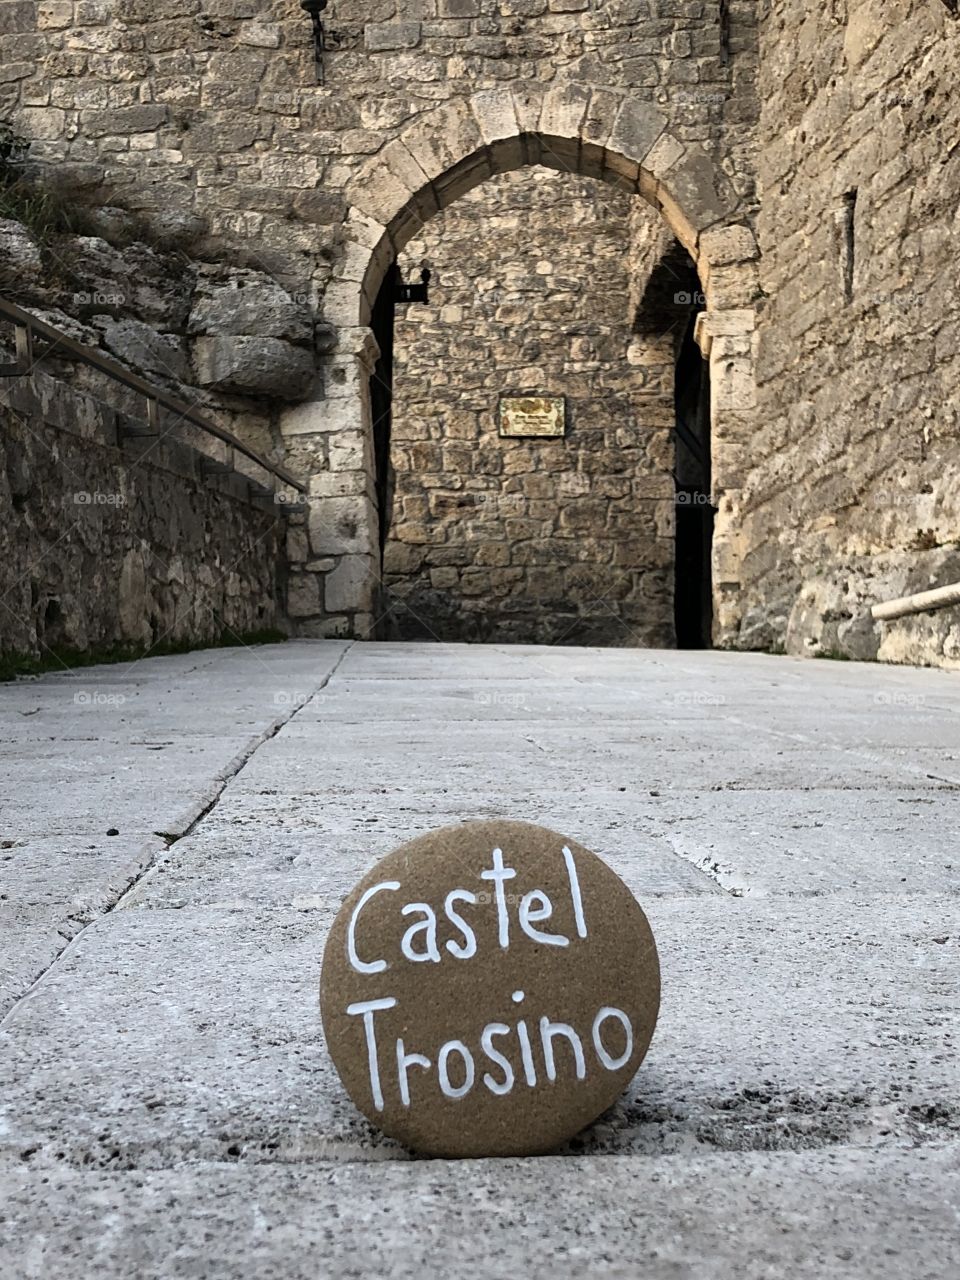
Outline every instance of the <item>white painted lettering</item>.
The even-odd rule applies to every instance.
[[[571,1044],[575,1059],[577,1080],[583,1080],[586,1075],[586,1065],[580,1037],[572,1027],[564,1023],[553,1023],[545,1016],[540,1019],[540,1036],[547,1078],[552,1083],[556,1081],[557,1075],[553,1046],[553,1037],[560,1035],[565,1036]]]
[[[533,940],[547,945],[564,947],[569,945],[569,940],[566,936],[550,933],[534,928],[532,923],[550,919],[553,913],[553,905],[548,896],[541,890],[533,890],[524,895],[519,905],[519,917],[521,928]],[[540,906],[534,906],[537,901]]]
[[[517,1032],[521,1048],[521,1055],[526,1083],[531,1087],[535,1086],[537,1082],[536,1072],[528,1030],[524,1020],[520,1020],[517,1025]]]
[[[602,1007],[594,1020],[592,1031],[593,1044],[599,1060],[606,1069],[616,1071],[625,1065],[630,1059],[633,1049],[633,1034],[630,1019],[624,1011],[614,1007]],[[609,1054],[602,1043],[601,1032],[602,1023],[609,1018],[614,1018],[620,1021],[624,1029],[626,1042],[622,1056],[615,1058]]]
[[[475,1069],[474,1060],[467,1046],[457,1039],[445,1043],[439,1051],[437,1067],[441,1092],[450,1099],[458,1100],[466,1095],[473,1086],[475,1078]],[[459,1087],[455,1087],[450,1083],[448,1068],[448,1059],[452,1053],[458,1054],[463,1061],[464,1081]]]
[[[562,852],[568,875],[578,937],[582,939],[587,937],[587,929],[584,914],[582,897],[574,859],[572,852],[567,846],[563,846]]]
[[[511,1092],[515,1078],[512,1066],[507,1058],[492,1046],[494,1036],[508,1035],[511,1029],[506,1023],[491,1023],[485,1026],[481,1035],[481,1047],[489,1059],[503,1071],[504,1078],[499,1082],[487,1072],[483,1077],[483,1082],[490,1091],[498,1096],[505,1096]]]
[[[353,1016],[362,1015],[366,1042],[371,1091],[376,1111],[383,1111],[384,1103],[380,1082],[379,1067],[374,1026],[374,1012],[394,1007],[397,1002],[392,996],[354,1003],[346,1007],[346,1015]]]
[[[504,890],[504,881],[515,878],[516,870],[504,866],[502,850],[498,847],[493,850],[493,868],[481,871],[481,879],[494,881],[498,915],[499,937],[499,944],[502,949],[507,949],[509,945],[509,921]]]
[[[356,950],[356,924],[361,911],[369,900],[377,893],[383,891],[397,891],[401,887],[399,882],[389,881],[379,883],[367,889],[360,898],[350,918],[347,936],[347,946],[348,960],[352,968],[359,973],[378,973],[388,968],[387,962],[383,959],[367,962],[360,960]]]
[[[429,1070],[432,1064],[429,1058],[421,1054],[414,1052],[406,1053],[403,1038],[398,1038],[396,1044],[396,1054],[399,1086],[402,1104],[407,1108],[410,1104],[410,1096],[408,1080],[408,1069],[412,1066],[419,1066]]]
[[[456,958],[465,960],[474,956],[477,951],[476,937],[474,931],[458,912],[454,910],[453,904],[457,901],[476,903],[477,899],[475,895],[469,891],[462,889],[450,891],[446,898],[444,907],[446,916],[454,926],[460,930],[464,939],[463,944],[449,939],[445,945],[447,950]]]
[[[405,905],[400,913],[405,916],[418,912],[424,915],[424,919],[410,926],[404,934],[401,943],[402,954],[412,962],[423,962],[430,961],[439,963],[441,959],[436,940],[437,930],[436,914],[427,903],[413,903]],[[424,933],[426,950],[418,952],[413,950],[413,940],[420,933]]]

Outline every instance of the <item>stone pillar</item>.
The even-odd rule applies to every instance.
[[[290,563],[289,610],[295,634],[316,637],[345,636],[370,639],[379,587],[379,538],[369,381],[378,353],[377,343],[368,327],[341,328],[337,346],[323,367],[323,396],[285,413],[280,425],[293,463],[309,478],[308,513],[305,524],[292,535],[301,561]]]
[[[751,310],[706,311],[698,317],[695,338],[710,366],[711,408],[711,455],[713,500],[717,509],[712,543],[713,641],[719,647],[732,647],[736,644],[742,615],[741,567],[743,548],[740,509],[740,497],[756,430],[756,391],[754,371],[755,312]]]

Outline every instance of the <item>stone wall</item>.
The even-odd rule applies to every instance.
[[[433,271],[429,304],[400,308],[396,332],[391,463],[392,514],[384,558],[384,586],[390,633],[405,637],[582,644],[667,645],[673,641],[673,347],[671,335],[634,336],[629,254],[631,208],[639,202],[596,181],[529,168],[489,180],[428,222],[400,259],[406,279],[416,279],[422,262]],[[564,395],[568,426],[564,440],[501,439],[496,412],[500,394]]]
[[[730,503],[721,510],[718,546],[731,525],[753,407],[730,390],[749,382],[755,248],[749,226],[754,200],[755,6],[736,0],[455,0],[333,0],[328,11],[324,86],[317,86],[309,23],[296,0],[9,0],[0,16],[0,115],[31,141],[31,157],[74,185],[162,224],[198,218],[197,257],[263,271],[337,327],[338,344],[316,352],[321,377],[281,424],[290,468],[311,478],[311,521],[291,539],[291,612],[305,635],[371,633],[378,552],[366,379],[370,363],[369,310],[390,256],[406,243],[415,224],[494,172],[539,162],[601,178],[651,202],[699,261],[710,303],[725,316],[714,337],[719,390],[717,411],[725,416],[719,484]],[[729,557],[723,592],[736,593],[736,566]],[[225,367],[216,360],[203,366],[219,378]]]
[[[759,225],[765,306],[759,331],[757,461],[743,494],[741,644],[899,661],[960,664],[960,623],[956,608],[880,626],[869,621],[869,604],[960,579],[960,291],[957,284],[960,259],[960,25],[940,0],[839,0],[813,8],[799,0],[776,0],[764,8],[759,81],[763,106],[758,153],[762,201]]]
[[[251,503],[241,475],[204,475],[200,453],[171,439],[132,439],[118,446],[116,412],[95,398],[41,371],[31,379],[4,380],[0,393],[0,654],[55,661],[53,654],[127,647],[134,649],[228,641],[282,624],[281,592],[284,516]]]

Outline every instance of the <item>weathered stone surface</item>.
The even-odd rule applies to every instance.
[[[371,23],[365,27],[366,48],[372,52],[385,52],[397,50],[413,49],[419,44],[421,36],[421,24],[417,22],[397,22],[393,23]]]
[[[43,268],[39,248],[24,226],[18,222],[7,218],[0,218],[0,271],[6,289],[17,286],[22,275],[35,279]]]
[[[273,666],[280,647],[239,648],[226,655],[214,651],[64,672],[41,680],[4,686],[0,736],[7,745],[3,768],[5,788],[0,829],[0,1019],[84,927],[110,910],[174,839],[184,834],[207,808],[260,741],[307,700],[342,654],[342,645],[293,645],[283,649],[283,675]],[[84,743],[84,751],[59,760],[51,744],[58,732],[68,744]],[[183,701],[174,715],[170,713],[170,689]]]
[[[100,316],[93,316],[91,325],[101,333],[104,345],[110,353],[123,363],[167,385],[180,385],[186,380],[188,369],[184,342],[173,335],[159,333],[151,326],[132,319],[115,320]]]
[[[708,1274],[724,1280],[769,1280],[771,1274],[814,1280],[934,1280],[959,1264],[954,1223],[958,1186],[956,1143],[936,1150],[866,1152],[844,1150],[738,1154],[691,1151],[684,1160],[613,1161],[599,1157],[542,1158],[532,1179],[529,1161],[394,1164],[331,1164],[312,1169],[221,1164],[150,1172],[17,1171],[0,1175],[11,1237],[26,1244],[0,1246],[0,1262],[15,1280],[67,1280],[93,1268],[107,1280],[170,1271],[172,1258],[180,1276],[196,1260],[213,1280],[225,1280],[243,1270],[282,1274],[290,1280],[315,1280],[319,1268],[406,1280],[453,1272],[463,1265],[463,1239],[473,1241],[470,1268],[477,1280],[500,1280],[507,1273],[537,1274],[546,1256],[557,1280],[579,1280],[583,1273],[620,1278],[641,1267],[649,1274]],[[503,1232],[490,1205],[523,1204],[522,1222]],[[643,1239],[637,1239],[637,1202],[645,1206]],[[95,1237],[88,1229],[92,1218],[102,1224],[105,1207],[112,1213]]]
[[[72,929],[61,903],[102,911],[135,864],[49,836],[0,850],[1,890],[25,905],[0,904],[0,972],[22,984],[48,971],[2,1025],[0,1272],[22,1280],[83,1274],[234,1277],[240,1271],[296,1277],[460,1274],[467,1239],[477,1276],[536,1275],[547,1256],[556,1275],[701,1275],[719,1279],[939,1280],[957,1269],[956,895],[946,868],[960,768],[951,732],[959,695],[952,674],[751,655],[451,645],[301,644],[156,659],[9,685],[0,701],[0,741],[11,800],[0,835],[133,819],[180,837],[119,907],[94,920],[48,969]],[[315,1002],[320,954],[341,894],[381,851],[463,812],[466,795],[480,817],[524,813],[582,836],[644,897],[663,961],[665,1001],[653,1048],[624,1100],[558,1157],[490,1162],[410,1161],[347,1107],[327,1060]],[[78,678],[83,688],[130,695],[119,709],[74,703]],[[721,868],[693,867],[697,852],[715,854]],[[189,778],[200,793],[182,807]]]
[[[311,342],[313,325],[310,311],[303,301],[296,300],[272,278],[261,272],[237,269],[201,268],[197,278],[190,309],[188,331],[191,335],[228,336],[249,336],[280,339],[306,346]]]
[[[686,312],[675,306],[659,331],[636,339],[631,304],[640,264],[623,260],[623,242],[639,238],[639,219],[654,220],[645,207],[597,182],[530,169],[488,181],[430,222],[406,249],[402,262],[407,279],[426,261],[436,276],[431,302],[399,316],[394,369],[392,513],[385,554],[385,598],[391,635],[632,644],[669,644],[673,635],[673,590],[669,575],[673,506],[672,456],[673,332]],[[498,396],[512,392],[567,396],[567,430],[564,440],[499,439]]]
[[[195,380],[199,386],[246,396],[265,396],[285,400],[299,400],[308,393],[317,374],[312,353],[287,341],[271,337],[237,336],[205,337],[195,338],[191,346]]]
[[[282,517],[249,506],[244,487],[222,492],[199,474],[197,457],[166,439],[148,441],[143,454],[117,446],[115,413],[107,406],[39,372],[17,402],[17,386],[8,380],[0,389],[0,396],[22,404],[22,413],[1,403],[3,446],[0,458],[0,551],[8,585],[5,610],[0,615],[0,649],[21,655],[112,646],[121,643],[199,642],[217,638],[225,625],[240,634],[273,626],[278,618],[278,578],[283,529]],[[148,326],[109,321],[104,324],[105,337],[140,366],[153,361],[157,378],[170,381],[169,348]]]
[[[155,220],[196,217],[210,261],[265,267],[288,288],[310,287],[337,324],[361,326],[370,318],[376,273],[442,200],[464,193],[488,170],[535,162],[642,188],[689,250],[713,261],[700,275],[712,311],[751,309],[764,298],[752,344],[714,354],[713,495],[717,502],[713,612],[718,643],[906,661],[957,663],[956,613],[872,628],[860,609],[903,576],[939,575],[956,540],[957,300],[949,287],[957,258],[957,104],[950,95],[956,51],[950,3],[908,0],[889,15],[874,3],[831,3],[810,14],[795,0],[727,7],[724,24],[700,4],[618,5],[598,17],[579,0],[511,0],[501,14],[486,14],[477,0],[446,0],[428,15],[377,5],[354,20],[346,14],[330,54],[345,72],[314,93],[313,49],[301,14],[265,16],[249,6],[204,18],[135,5],[121,16],[95,3],[70,10],[53,0],[49,4],[5,6],[3,114],[31,144],[30,161],[41,171],[102,174],[105,199]],[[328,444],[312,431],[295,448],[309,473],[328,468]],[[378,247],[366,242],[347,206],[390,229]],[[458,585],[453,612],[490,595],[476,574],[472,594]],[[356,431],[364,410],[355,390],[337,419]],[[443,607],[451,575],[440,571],[428,606]],[[542,111],[552,130],[546,152],[535,138]],[[415,173],[397,171],[400,147]]]
[[[913,0],[900,6],[895,19],[869,3],[827,7],[803,18],[804,40],[784,40],[780,33],[800,18],[796,5],[780,0],[762,26],[758,85],[761,100],[758,163],[765,191],[758,224],[762,284],[768,299],[758,331],[758,408],[772,427],[746,481],[744,589],[739,596],[743,643],[785,644],[796,653],[960,665],[960,633],[956,608],[877,625],[868,617],[871,603],[957,580],[957,461],[960,298],[940,282],[956,275],[960,230],[955,216],[960,179],[956,156],[945,164],[944,138],[957,132],[960,108],[950,89],[957,56],[956,29],[945,6]]]

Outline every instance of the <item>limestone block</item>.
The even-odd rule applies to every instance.
[[[397,22],[395,23],[370,23],[365,26],[365,42],[368,52],[386,52],[416,48],[421,39],[421,22]]]
[[[235,394],[293,400],[299,400],[308,393],[316,377],[315,361],[311,353],[284,340],[268,337],[240,336],[208,337],[195,338],[192,349],[193,367],[197,385]]]
[[[363,496],[369,492],[370,484],[367,471],[361,470],[350,471],[346,470],[332,471],[315,472],[309,479],[309,495],[321,497]]]
[[[290,575],[287,590],[287,611],[290,617],[297,618],[315,616],[321,612],[320,577],[314,573],[296,573]]]
[[[386,145],[380,152],[380,156],[387,167],[407,188],[416,193],[422,192],[424,188],[428,188],[429,178],[401,140],[394,140]]]
[[[377,516],[372,502],[366,495],[345,497],[315,498],[311,500],[308,522],[311,551],[317,555],[342,554],[373,555],[376,542]]]
[[[432,181],[485,145],[477,118],[461,100],[446,103],[421,117],[403,133],[403,142],[420,167]]]
[[[759,256],[759,251],[754,234],[748,226],[741,224],[731,224],[713,228],[704,232],[700,241],[700,249],[712,269],[753,260]]]
[[[380,245],[387,233],[385,225],[356,208],[352,208],[346,217],[343,228],[345,247],[356,245],[362,246],[366,251],[366,259],[369,260],[372,252]]]
[[[570,139],[579,139],[582,125],[593,93],[590,86],[574,82],[568,82],[549,91],[544,98],[537,131],[543,136]]]
[[[370,433],[362,431],[341,432],[331,438],[329,449],[329,460],[331,471],[357,471],[372,464],[372,453],[370,445]]]
[[[734,211],[736,199],[725,178],[704,151],[690,150],[658,181],[657,197],[669,224],[684,245],[695,249],[700,232],[730,216]]]
[[[302,526],[288,524],[286,544],[286,552],[288,561],[292,564],[300,564],[307,560],[309,552],[306,529]]]
[[[483,141],[488,145],[504,139],[515,138],[518,133],[518,127],[512,93],[506,89],[495,89],[474,94],[470,100],[470,107],[478,124]]]
[[[41,0],[37,7],[37,29],[42,30],[61,30],[72,25],[74,8],[72,0]]]
[[[387,167],[378,156],[367,163],[350,185],[347,194],[350,205],[385,227],[389,226],[398,213],[410,202],[415,191]]]
[[[296,214],[303,221],[321,225],[339,225],[344,219],[344,200],[340,195],[317,189],[299,191],[294,198],[293,206]]]
[[[714,338],[751,338],[756,328],[756,315],[752,309],[731,309],[727,310],[701,312],[697,318],[695,339],[705,357],[710,356]]]
[[[263,272],[246,269],[201,266],[197,277],[188,324],[188,334],[220,337],[241,335],[280,339],[302,345],[309,345],[313,335],[313,322],[309,307],[299,298],[295,299],[270,276]]]
[[[356,326],[369,321],[373,303],[367,299],[362,288],[355,281],[345,280],[331,280],[326,286],[323,298],[323,312],[325,319],[337,326]]]
[[[701,247],[700,272],[708,307],[718,311],[748,307],[755,302],[760,293],[759,274],[756,262],[744,262],[712,268],[704,261]]]
[[[35,108],[25,108],[18,112],[15,121],[15,127],[22,136],[34,140],[56,140],[63,136],[66,114],[62,109],[51,107],[39,107]]]
[[[372,604],[374,589],[377,583],[373,557],[365,555],[345,555],[324,580],[324,597],[325,609],[328,614],[346,612],[370,611]]]
[[[613,170],[629,177],[636,177],[653,146],[666,128],[666,118],[652,104],[625,97],[616,116],[606,144],[608,163]]]
[[[308,436],[318,434],[327,434],[341,429],[342,422],[339,416],[331,412],[327,401],[323,399],[305,400],[280,412],[280,430],[284,437]]]
[[[90,137],[97,138],[107,135],[125,135],[150,132],[164,125],[167,121],[169,108],[164,104],[141,103],[136,105],[112,109],[87,111],[83,113],[84,132]]]
[[[543,104],[543,91],[538,85],[527,82],[523,82],[513,88],[514,112],[517,122],[518,131],[523,135],[535,133],[538,127]]]
[[[271,49],[279,48],[281,41],[281,27],[279,23],[267,22],[247,21],[242,24],[237,34],[237,40],[240,45]]]

